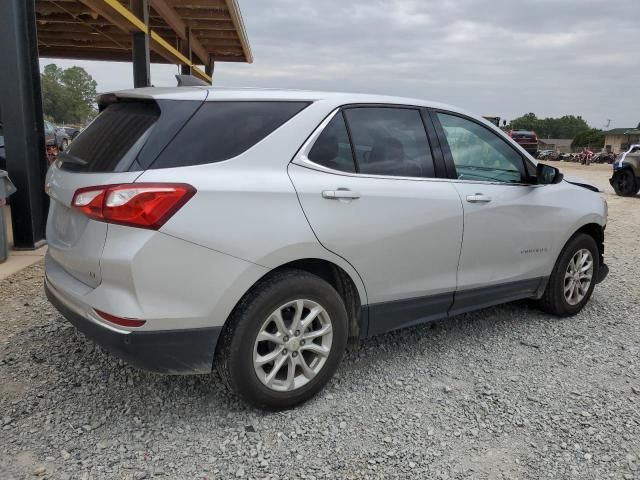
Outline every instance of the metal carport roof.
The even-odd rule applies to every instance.
[[[214,61],[235,62],[252,62],[253,58],[237,0],[148,0],[148,23],[139,15],[135,15],[135,1],[103,0],[36,0],[36,16],[39,56],[44,57],[89,60],[132,61],[132,33],[142,32],[149,36],[152,62],[181,64],[192,68],[192,73],[210,82],[211,75],[196,66],[203,65],[208,71]]]

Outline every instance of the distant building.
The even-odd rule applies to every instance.
[[[623,128],[617,128],[603,132],[605,136],[605,151],[612,152],[618,153],[627,150],[630,145],[640,143],[640,123],[637,127]]]
[[[538,138],[538,150],[552,150],[561,153],[571,153],[571,145],[574,139],[546,139]]]

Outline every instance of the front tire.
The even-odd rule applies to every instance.
[[[589,235],[582,233],[578,233],[569,240],[562,251],[555,265],[542,298],[538,301],[541,309],[549,313],[562,317],[572,316],[580,312],[591,297],[596,281],[596,276],[599,269],[599,253],[595,240]]]
[[[633,171],[629,167],[614,173],[611,183],[617,195],[622,196],[635,196],[640,190],[640,186],[637,181]]]
[[[289,269],[277,272],[263,279],[246,294],[234,310],[224,330],[216,352],[216,365],[223,382],[239,397],[259,408],[272,410],[290,408],[309,399],[319,392],[334,374],[345,350],[348,334],[348,319],[345,306],[338,292],[328,283],[315,275],[299,270]]]

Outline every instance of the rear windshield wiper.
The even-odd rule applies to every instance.
[[[66,152],[59,152],[57,158],[63,163],[71,163],[83,166],[87,165],[88,163],[87,161],[75,156],[70,154]]]

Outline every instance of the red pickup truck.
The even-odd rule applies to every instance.
[[[512,138],[530,154],[533,155],[535,154],[538,148],[538,142],[536,133],[534,131],[522,130],[509,130],[509,136]]]

